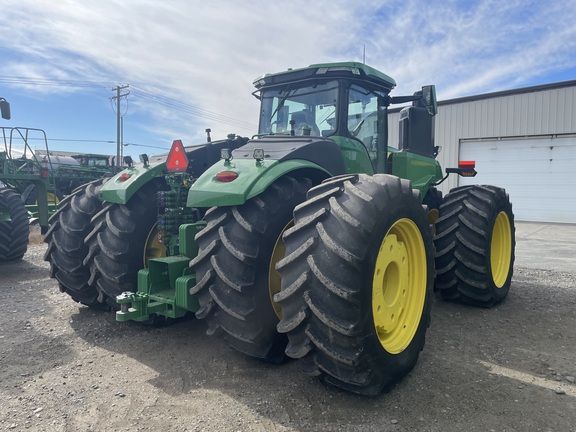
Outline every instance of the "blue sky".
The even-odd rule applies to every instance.
[[[398,84],[395,94],[411,93],[425,84],[436,84],[439,100],[469,95],[576,79],[576,0],[549,1],[513,0],[460,1],[454,0],[313,1],[235,0],[121,0],[2,0],[0,43],[0,95],[11,102],[12,120],[2,122],[0,126],[21,126],[45,129],[51,149],[116,154],[116,116],[110,100],[113,86],[129,84],[129,96],[123,100],[125,154],[156,153],[169,148],[173,139],[181,138],[186,145],[204,142],[206,128],[211,128],[216,140],[231,132],[247,136],[256,133],[258,102],[251,94],[253,80],[260,75],[321,62],[361,60],[365,46],[366,63],[394,77]]]

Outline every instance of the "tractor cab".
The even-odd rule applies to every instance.
[[[394,103],[413,103],[402,111],[398,149],[434,157],[433,132],[433,117],[436,113],[436,102],[434,86],[427,86],[412,96],[390,97],[389,93],[396,85],[394,79],[364,64],[349,62],[313,65],[307,68],[265,75],[253,82],[257,89],[254,94],[261,102],[259,125],[259,136],[282,135],[319,137],[332,139],[339,145],[345,158],[348,172],[384,173],[390,171],[387,162],[389,152],[398,151],[396,147],[388,147],[388,107]]]

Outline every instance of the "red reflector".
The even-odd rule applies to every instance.
[[[181,140],[174,140],[167,159],[166,161],[166,165],[169,172],[185,172],[188,166],[188,160]]]
[[[459,161],[459,168],[462,169],[474,169],[475,167],[475,161]]]
[[[223,171],[218,173],[217,173],[215,177],[217,181],[224,182],[230,182],[234,180],[239,176],[236,172],[228,171]]]
[[[128,180],[131,176],[131,174],[127,173],[122,173],[119,178],[120,181],[123,182]]]

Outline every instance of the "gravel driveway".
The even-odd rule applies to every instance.
[[[299,372],[295,362],[275,366],[252,360],[227,348],[222,341],[206,338],[204,324],[191,318],[166,327],[149,327],[133,323],[116,323],[113,314],[94,311],[78,305],[58,290],[56,282],[48,277],[48,264],[42,260],[45,245],[32,246],[21,262],[0,266],[0,430],[69,431],[439,431],[576,431],[576,231],[576,226],[517,223],[517,259],[512,287],[506,301],[492,309],[477,309],[435,300],[426,346],[415,369],[387,393],[375,398],[358,397],[326,386]]]

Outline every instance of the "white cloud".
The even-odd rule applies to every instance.
[[[388,24],[375,31],[375,51],[387,54],[388,71],[402,83],[415,84],[423,79],[437,83],[441,97],[452,97],[499,89],[510,88],[514,85],[522,85],[554,68],[574,68],[576,64],[573,23],[576,16],[576,9],[563,2],[563,8],[556,7],[555,3],[485,1],[466,4],[469,9],[461,9],[462,2],[445,2],[428,8],[418,7],[421,2],[408,0],[403,8],[394,12]]]
[[[17,53],[8,64],[3,66],[2,75],[10,75],[131,83],[206,110],[254,124],[257,116],[257,101],[251,97],[253,79],[265,72],[273,72],[320,62],[343,60],[361,60],[364,44],[367,52],[367,63],[394,77],[398,83],[398,93],[411,93],[424,84],[436,83],[442,99],[524,85],[551,70],[576,68],[575,0],[541,2],[531,1],[442,1],[400,0],[351,2],[347,1],[313,1],[296,0],[289,2],[258,0],[243,2],[228,0],[199,1],[103,0],[88,2],[77,0],[50,2],[39,0],[4,0],[4,26],[0,38],[0,46]],[[205,127],[212,127],[216,136],[223,137],[232,128],[134,98],[131,107],[137,112],[154,110],[154,122],[145,126],[152,132],[172,137],[187,134],[203,139]]]

